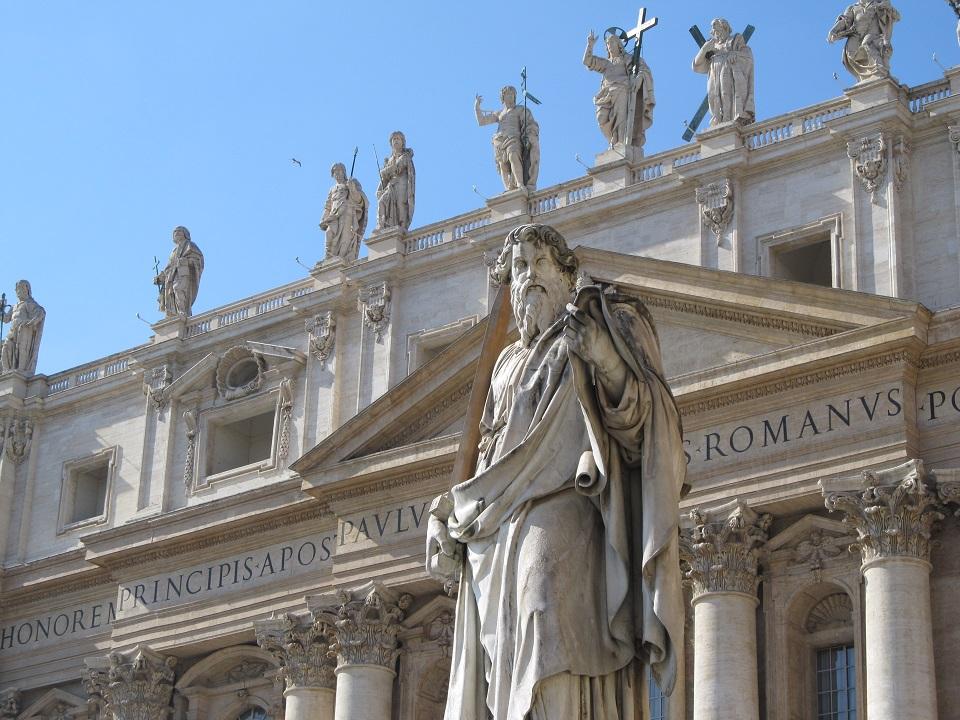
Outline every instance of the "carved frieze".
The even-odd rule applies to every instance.
[[[362,588],[353,592],[341,590],[337,594],[338,607],[314,612],[315,620],[333,626],[339,666],[352,665],[377,665],[393,671],[400,651],[397,637],[406,611],[412,602],[412,596],[405,594],[397,594],[378,582],[372,582]]]
[[[696,189],[696,199],[704,220],[716,237],[719,244],[733,217],[734,207],[733,186],[729,179],[724,179]]]
[[[737,500],[712,510],[693,509],[689,516],[694,526],[682,534],[681,557],[686,581],[692,589],[694,598],[713,592],[737,592],[755,596],[758,583],[758,549],[766,542],[772,518],[769,514],[758,514],[741,501]]]
[[[305,321],[306,329],[308,336],[308,348],[310,353],[320,364],[321,368],[325,369],[328,361],[332,355],[335,348],[336,330],[336,317],[333,311],[328,311],[316,315],[311,319]]]
[[[882,133],[871,137],[867,137],[848,142],[847,153],[853,162],[854,173],[866,192],[870,193],[872,202],[877,203],[879,199],[879,191],[883,184],[887,171],[887,143]]]
[[[383,334],[389,324],[390,316],[390,304],[391,292],[386,282],[384,281],[360,289],[358,296],[358,309],[362,315],[364,324],[373,331],[377,342],[382,342]]]
[[[863,564],[879,559],[896,557],[913,558],[929,561],[932,531],[935,523],[943,517],[939,500],[932,481],[920,460],[912,460],[886,471],[864,471],[862,475],[864,489],[844,492],[825,492],[825,503],[828,510],[844,512],[845,520],[855,528],[859,540],[850,547],[860,549]]]
[[[11,720],[17,717],[20,711],[20,690],[16,688],[8,688],[0,692],[0,719],[5,720]]]
[[[170,704],[175,676],[176,658],[163,656],[144,646],[139,646],[126,656],[118,652],[110,653],[107,657],[88,660],[82,679],[92,703],[99,711],[101,718],[115,720],[163,720],[168,717],[171,710]]]
[[[332,689],[336,687],[336,654],[333,648],[332,628],[326,622],[316,621],[308,615],[297,615],[289,613],[277,618],[254,622],[256,637],[259,646],[269,652],[279,661],[287,689],[307,687]]]

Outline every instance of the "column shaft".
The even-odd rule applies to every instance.
[[[336,691],[332,688],[310,687],[295,687],[285,690],[284,695],[285,701],[284,720],[334,720],[335,716],[334,711],[335,695]]]
[[[371,665],[350,665],[338,668],[337,675],[337,701],[335,720],[389,720],[391,714],[394,672],[381,666]]]

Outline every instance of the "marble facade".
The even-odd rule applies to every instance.
[[[912,89],[883,78],[861,82],[836,99],[754,124],[716,127],[680,149],[597,164],[587,176],[527,194],[505,193],[478,211],[405,232],[371,237],[369,260],[323,263],[303,280],[214,310],[158,322],[150,343],[57,375],[0,374],[0,715],[21,720],[149,720],[363,719],[432,720],[442,718],[453,636],[453,600],[423,569],[428,502],[448,488],[490,305],[487,265],[513,227],[532,220],[553,224],[577,250],[584,273],[644,301],[656,321],[668,378],[682,413],[690,492],[680,504],[685,520],[683,566],[688,581],[686,671],[667,718],[815,718],[815,651],[848,643],[854,648],[857,705],[875,717],[950,718],[960,713],[960,693],[949,673],[960,657],[960,562],[955,557],[960,473],[960,68]]]

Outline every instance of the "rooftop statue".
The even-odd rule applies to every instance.
[[[708,75],[708,99],[711,116],[711,127],[734,122],[745,124],[755,122],[754,75],[754,64],[753,53],[742,34],[733,32],[730,23],[722,17],[712,20],[710,37],[699,50],[693,61],[692,68],[696,72]]]
[[[0,345],[0,372],[16,371],[28,376],[34,374],[36,368],[40,343],[45,319],[45,310],[32,296],[30,283],[26,280],[21,280],[16,283],[15,290],[18,301],[9,311],[4,308],[0,308],[3,315],[3,323],[10,323],[7,336]]]
[[[498,128],[493,137],[495,161],[506,191],[535,187],[538,176],[540,160],[539,127],[530,110],[516,104],[517,92],[513,86],[505,86],[499,94],[503,107],[500,111],[486,111],[481,108],[482,96],[477,95],[475,101],[475,112],[479,126],[497,124]]]
[[[671,694],[682,667],[684,614],[678,551],[679,502],[686,472],[680,416],[662,370],[658,340],[648,311],[637,299],[588,286],[575,293],[578,260],[558,231],[543,225],[523,225],[508,235],[491,274],[496,282],[505,283],[521,338],[503,349],[495,363],[480,426],[479,454],[474,475],[433,502],[427,538],[428,573],[448,583],[460,581],[446,720],[552,720],[626,720],[640,717],[648,663],[665,694]]]
[[[345,165],[338,162],[331,167],[331,175],[336,182],[328,193],[319,227],[326,232],[325,260],[338,257],[345,261],[355,261],[358,257],[360,243],[367,227],[369,202],[358,180],[347,177]]]
[[[642,57],[637,56],[635,66],[633,56],[626,51],[620,37],[614,33],[607,34],[604,41],[607,49],[607,59],[596,56],[593,51],[597,36],[591,31],[588,37],[582,63],[590,70],[602,74],[601,86],[594,98],[598,123],[611,148],[618,145],[642,148],[645,141],[645,132],[652,125],[655,100],[652,73]]]
[[[860,82],[875,78],[889,77],[890,71],[890,59],[893,53],[892,38],[893,26],[901,18],[900,14],[892,5],[889,0],[857,0],[840,15],[828,35],[828,42],[832,43],[842,38],[846,38],[842,59],[847,70]]]
[[[390,136],[391,153],[380,172],[380,182],[377,189],[378,211],[377,231],[397,226],[407,231],[412,221],[415,202],[415,168],[412,160],[413,152],[406,144],[405,135],[399,131],[395,131]]]
[[[158,305],[168,318],[180,316],[190,316],[197,296],[201,277],[204,267],[204,257],[198,246],[192,242],[189,230],[185,227],[179,226],[173,230],[173,240],[175,247],[164,270],[155,277],[154,281],[159,290]]]

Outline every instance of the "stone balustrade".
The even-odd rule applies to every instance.
[[[186,337],[190,338],[252,318],[257,317],[285,306],[288,302],[311,291],[313,284],[309,279],[294,283],[278,290],[249,298],[234,304],[192,317],[187,324]]]
[[[952,93],[949,80],[945,79],[940,79],[912,88],[908,93],[908,104],[912,113],[918,113],[924,111],[928,104],[950,97]]]
[[[851,105],[847,98],[842,98],[786,115],[782,115],[747,127],[748,133],[744,135],[744,145],[751,150],[757,150],[781,143],[791,138],[820,130],[829,122],[849,114]]]

